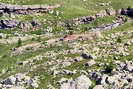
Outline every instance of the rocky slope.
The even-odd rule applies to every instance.
[[[32,13],[25,14],[15,13],[5,13],[2,9],[0,20],[0,89],[132,89],[133,87],[133,28],[132,7],[128,7],[129,4],[130,6],[133,2],[128,0],[126,7],[123,3],[127,0],[120,1],[110,0],[112,1],[104,0],[106,1],[97,0],[93,1],[81,0],[74,1],[76,0],[67,1],[69,0],[59,1],[55,0],[54,2],[49,1],[43,2],[44,1],[29,0],[32,4],[41,2],[41,4],[50,4],[50,6],[58,4],[62,6],[55,9],[51,10],[46,13],[41,12],[37,13],[36,12]],[[8,2],[12,3],[13,7],[20,6],[18,7],[30,6],[30,8],[35,7],[35,5],[19,5],[21,2],[19,1],[11,2],[10,0]],[[96,10],[92,13],[85,13],[85,11],[91,11],[90,7]],[[30,3],[25,1],[21,4]],[[11,5],[1,3],[0,5]],[[117,8],[114,6],[116,5],[120,6]],[[73,9],[73,13],[69,12]],[[3,1],[7,3],[7,0]],[[26,10],[27,13],[30,10]],[[14,5],[15,2],[18,4]]]

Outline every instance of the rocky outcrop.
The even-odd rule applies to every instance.
[[[13,28],[18,26],[19,25],[19,21],[13,20],[0,20],[0,29]]]
[[[40,26],[41,28],[41,23],[35,20],[34,20],[30,22],[20,22],[19,27],[22,31],[27,32],[32,30],[33,31],[37,30]]]
[[[86,63],[85,62],[85,66],[91,67],[92,66],[96,64],[97,63],[93,60],[90,61]]]
[[[76,18],[69,21],[75,23],[75,25],[84,24],[86,24],[90,23],[100,17],[111,16],[116,15],[120,15],[121,14],[121,10],[115,10],[111,8],[112,9],[107,9],[103,10],[98,13],[94,14],[96,15],[89,16],[85,16],[80,18]]]
[[[42,25],[40,24],[42,23],[37,22],[39,21],[34,20],[30,22],[23,22],[16,20],[0,20],[0,29],[6,29],[18,27],[23,31],[35,30]]]
[[[92,83],[90,79],[84,75],[81,75],[81,76],[74,80],[68,80],[68,82],[67,83],[63,83],[60,88],[61,89],[89,89],[91,87]]]
[[[128,16],[133,17],[133,8],[129,10],[128,9],[127,14]]]
[[[133,8],[130,7],[126,9],[123,8],[121,11],[121,14],[124,15],[126,15],[130,17],[133,17]]]
[[[1,87],[0,88],[5,89],[9,88],[12,89],[12,88],[15,89],[16,89],[15,86],[16,87],[20,87],[18,88],[17,89],[19,89],[20,88],[21,89],[26,89],[22,86],[27,85],[28,87],[37,88],[38,88],[38,76],[33,77],[35,78],[30,78],[32,77],[25,75],[27,74],[23,74],[19,73],[20,74],[13,75],[9,77],[4,80],[2,80],[0,84],[1,84]]]
[[[82,55],[81,53],[81,57],[83,57],[85,59],[93,59],[93,56],[92,55],[83,53]]]
[[[68,70],[64,70],[58,71],[55,70],[53,73],[53,75],[60,75],[58,74],[67,75],[72,75],[76,74],[76,70],[72,71]]]
[[[127,19],[124,18],[120,16],[121,17],[117,17],[118,20],[114,21],[113,23],[101,26],[92,28],[91,30],[96,31],[103,30],[107,30],[116,28],[121,25],[123,25],[126,21],[127,23]]]
[[[1,12],[11,14],[9,13],[23,14],[30,14],[34,12],[36,12],[37,13],[50,11],[56,8],[60,7],[60,5],[51,6],[43,5],[14,5],[1,3],[0,6],[0,10]]]
[[[120,15],[125,15],[132,16],[133,18],[133,9],[127,10],[122,9],[116,10],[113,9],[113,8],[110,8],[103,10],[99,12],[94,15],[90,16],[85,16],[73,19],[69,20],[65,22],[63,22],[65,23],[61,25],[63,25],[67,27],[67,26],[84,24],[88,24],[97,19],[98,18],[104,17],[107,16],[113,16],[117,15],[115,16]],[[69,21],[69,25],[68,23]],[[70,24],[71,22],[71,25]]]
[[[109,74],[105,74],[104,72],[104,75],[102,70],[97,70],[93,72],[94,71],[89,72],[88,70],[88,74],[89,74],[91,79],[95,81],[96,81],[96,86],[92,89],[129,89],[127,88],[132,89],[133,87],[132,82],[133,84],[132,69],[133,64],[132,66],[132,64],[133,62],[131,61],[119,62],[121,61],[117,61],[113,63],[117,65],[117,67]]]

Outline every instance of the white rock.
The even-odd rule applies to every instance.
[[[9,85],[14,85],[16,82],[16,78],[13,76],[11,76],[5,80],[4,83],[4,84]]]
[[[113,76],[110,76],[110,78],[109,76],[107,80],[109,84],[113,85],[117,85],[119,83],[117,78]]]
[[[34,82],[30,84],[32,85],[31,86],[34,88],[38,88],[40,86],[36,83],[38,82]]]
[[[95,64],[97,63],[93,60],[90,61],[85,64],[85,66],[89,66],[89,67],[94,65]]]
[[[80,89],[89,89],[89,87],[90,87],[92,83],[90,79],[84,75],[82,75],[76,79],[75,82],[77,87],[75,88]]]
[[[132,72],[133,70],[133,63],[132,62],[128,62],[126,65],[126,69],[130,72]]]
[[[60,89],[89,89],[89,87],[90,87],[92,83],[90,79],[84,75],[81,75],[81,76],[74,80],[71,80],[67,83],[65,83],[61,85]]]
[[[60,84],[64,84],[63,83],[68,81],[68,79],[66,78],[61,78],[61,80],[57,82]]]

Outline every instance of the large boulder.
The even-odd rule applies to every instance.
[[[90,61],[86,63],[85,62],[85,66],[91,67],[92,66],[96,64],[97,63],[93,60]]]
[[[125,69],[130,72],[133,72],[133,62],[132,61],[128,61],[125,66]]]
[[[133,8],[129,10],[128,9],[127,14],[128,16],[133,17]]]
[[[19,25],[19,21],[13,20],[1,20],[0,22],[0,26],[2,29],[7,28],[13,28],[18,26]]]
[[[39,21],[34,20],[30,22],[32,23],[30,24],[34,27],[37,27],[41,25],[41,23],[37,22]]]
[[[25,74],[22,74],[20,73],[20,74],[13,75],[4,80],[2,80],[0,84],[2,84],[3,85],[3,87],[7,87],[7,86],[10,86],[13,87],[13,86],[15,87],[16,85],[20,87],[25,85],[27,85],[28,87],[31,86],[32,88],[38,88],[40,86],[38,85],[38,76],[34,76],[33,78],[30,77],[25,75]],[[13,88],[13,89],[17,89],[17,88]],[[4,88],[4,89],[7,89],[7,88]],[[20,89],[23,89],[23,88],[20,88]],[[2,89],[3,89],[3,88]],[[12,88],[11,88],[12,89]],[[19,88],[18,89],[19,89]],[[25,88],[24,89],[25,89]]]
[[[74,80],[71,80],[67,82],[69,83],[65,83],[61,85],[60,89],[89,89],[92,84],[91,80],[86,76],[85,75],[81,75],[81,76]]]
[[[85,59],[93,59],[93,56],[89,54],[84,53],[80,55],[82,56],[80,57],[83,57]]]
[[[116,14],[116,12],[113,8],[109,8],[105,10],[107,14],[111,16]]]
[[[107,83],[113,85],[115,85],[119,83],[119,82],[116,76],[109,76],[107,79]]]
[[[20,24],[20,28],[23,29],[21,30],[27,32],[28,31],[32,28],[32,24],[27,22],[23,23],[25,22],[21,22]]]
[[[82,75],[75,80],[76,86],[74,86],[78,88],[76,89],[89,89],[89,87],[90,87],[92,83],[90,79],[84,75]]]

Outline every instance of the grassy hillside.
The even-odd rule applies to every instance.
[[[130,6],[133,7],[133,0],[0,0],[0,2],[5,3],[21,5],[54,5],[59,4],[62,6],[59,8],[57,8],[53,14],[49,13],[37,13],[26,15],[22,15],[14,14],[10,17],[7,13],[0,17],[0,20],[18,20],[24,22],[28,22],[34,20],[41,21],[42,27],[37,29],[36,31],[22,32],[20,28],[6,29],[0,29],[0,34],[6,34],[6,38],[0,38],[0,79],[4,79],[14,74],[27,72],[30,77],[39,76],[39,87],[35,89],[59,89],[58,81],[62,78],[72,78],[74,79],[83,74],[86,74],[82,71],[86,71],[88,74],[88,70],[103,70],[109,66],[101,65],[98,64],[108,64],[113,69],[117,68],[115,62],[118,61],[122,62],[124,61],[128,61],[133,59],[133,45],[132,41],[133,37],[133,27],[132,18],[125,16],[122,17],[130,20],[117,27],[107,30],[98,31],[100,35],[100,37],[96,35],[95,31],[88,30],[88,28],[98,27],[114,23],[116,16],[107,16],[100,18],[98,18],[92,22],[88,24],[83,24],[75,26],[71,26],[72,30],[57,24],[62,21],[67,21],[79,17],[93,15],[97,13],[102,10],[109,8],[117,9],[126,8]],[[93,60],[97,62],[97,64],[87,68],[84,64],[90,60],[84,59],[80,61],[76,62],[72,62],[71,60],[78,58],[80,59],[83,52],[97,56]],[[77,70],[76,74],[70,75],[62,75],[60,74],[55,76],[52,74],[54,71],[54,67],[56,71],[65,70]],[[23,35],[22,38],[28,35],[31,37],[26,37],[26,39],[22,40],[22,44],[18,48],[18,41],[19,37],[14,34],[17,33]],[[80,37],[71,41],[61,41],[62,38],[67,39],[67,35],[69,40],[77,37]],[[92,88],[96,85],[96,81],[92,79],[93,83]],[[101,3],[111,3],[106,6],[101,5]],[[18,51],[18,55],[17,50],[21,49],[21,46],[25,51],[21,53],[22,50]],[[41,60],[37,59],[36,56],[40,56],[43,58]],[[71,64],[67,66],[63,66],[69,62],[70,60]],[[119,47],[123,47],[127,50],[120,50]],[[125,47],[125,44],[128,42],[132,43]],[[51,85],[56,88],[48,88],[50,84]],[[34,89],[31,86],[25,89]],[[42,46],[35,45],[34,46],[35,42]],[[59,15],[56,15],[56,11],[60,13]],[[28,60],[28,63],[24,65],[20,63],[26,63]],[[49,29],[52,29],[52,31],[48,32]],[[8,43],[13,40],[15,42]],[[15,51],[16,55],[12,55]],[[29,60],[33,60],[30,64]],[[106,75],[111,76],[111,73]],[[123,55],[127,53],[127,51],[128,55]],[[37,46],[38,48],[34,50]],[[27,48],[23,48],[26,46]]]

